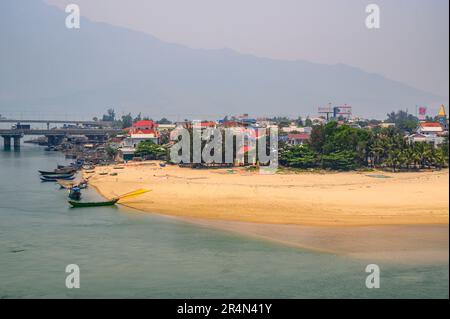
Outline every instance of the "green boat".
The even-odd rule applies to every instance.
[[[111,206],[115,205],[118,201],[119,199],[117,198],[109,201],[99,202],[86,202],[68,201],[74,208],[89,207],[109,206]]]

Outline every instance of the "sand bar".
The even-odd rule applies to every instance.
[[[256,172],[250,173],[243,169],[197,170],[172,166],[161,168],[156,165],[144,165],[127,165],[123,170],[114,170],[110,168],[97,168],[96,171],[118,171],[118,176],[101,175],[95,174],[89,181],[106,197],[113,197],[138,188],[150,188],[151,192],[140,197],[124,201],[127,206],[150,212],[187,217],[273,224],[293,224],[307,226],[363,226],[386,225],[447,225],[449,218],[449,170],[421,173],[362,173],[356,172],[319,174],[313,173],[261,175]],[[389,178],[372,177],[378,174]]]
[[[115,170],[111,167],[97,168],[88,181],[104,196],[110,198],[140,188],[147,188],[153,191],[139,197],[122,201],[123,205],[142,211],[175,217],[182,221],[238,234],[271,241],[284,245],[350,256],[374,262],[398,262],[427,264],[448,263],[449,219],[449,170],[417,173],[356,172],[338,173],[311,173],[264,175],[239,169],[196,170],[174,166],[159,167],[158,163],[127,164],[124,169]],[[102,175],[97,173],[117,171],[118,176]]]

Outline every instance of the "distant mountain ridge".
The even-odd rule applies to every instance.
[[[228,49],[217,50],[195,49],[165,42],[144,33],[82,19],[80,30],[70,30],[65,28],[66,13],[39,0],[18,1],[12,0],[1,0],[0,5],[0,114],[13,110],[60,114],[84,113],[88,117],[100,114],[108,107],[134,113],[141,112],[146,115],[158,117],[163,116],[189,118],[216,118],[229,114],[248,113],[261,116],[286,115],[316,115],[318,106],[324,106],[329,102],[352,105],[355,113],[362,116],[383,118],[389,111],[420,105],[443,103],[443,98],[347,65],[326,65],[300,61],[282,61],[241,54]]]

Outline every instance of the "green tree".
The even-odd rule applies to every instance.
[[[312,121],[309,117],[310,116],[308,116],[305,121],[305,126],[307,127],[311,127],[313,126],[313,122]]]
[[[133,123],[133,119],[131,115],[131,113],[130,113],[126,115],[123,115],[121,120],[122,128],[127,128],[131,127]]]
[[[286,166],[290,167],[303,168],[312,168],[317,166],[317,157],[315,152],[307,145],[296,145],[294,146],[287,146],[284,150],[280,152],[280,164]]]
[[[442,145],[440,145],[440,149],[442,150],[442,155],[444,156],[444,160],[447,164],[449,161],[449,138],[450,137],[446,136]]]
[[[322,156],[322,167],[337,170],[351,170],[356,168],[355,159],[355,154],[350,151],[340,151],[333,153]]]
[[[135,154],[148,159],[154,160],[159,159],[157,160],[166,159],[167,152],[165,147],[159,145],[149,140],[150,141],[143,141],[138,144]]]
[[[114,159],[118,152],[118,149],[113,147],[109,145],[108,145],[105,150],[109,158]]]
[[[166,118],[164,117],[155,123],[160,124],[172,124],[172,122]]]
[[[133,123],[137,122],[142,120],[142,117],[140,112],[133,120]]]
[[[114,122],[115,120],[116,115],[114,109],[111,108],[107,110],[107,114],[104,114],[102,118],[102,121],[109,122]]]
[[[419,122],[417,117],[414,116],[402,110],[399,110],[401,111],[388,113],[387,116],[387,122],[391,123],[395,123],[397,128],[402,131],[406,131],[410,133],[411,133],[416,130]]]

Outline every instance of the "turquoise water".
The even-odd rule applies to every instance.
[[[406,266],[378,263],[381,268],[381,289],[369,289],[365,287],[366,263],[329,254],[317,253],[252,239],[220,231],[207,229],[173,219],[128,210],[121,207],[70,209],[67,203],[67,193],[52,183],[40,183],[37,173],[37,169],[53,169],[56,165],[67,162],[60,153],[44,152],[42,148],[24,145],[20,152],[0,150],[0,298],[235,298],[448,298],[448,264],[429,266]],[[80,289],[66,289],[65,284],[67,264],[79,264],[81,274]],[[100,198],[93,190],[82,193],[85,199]]]

